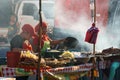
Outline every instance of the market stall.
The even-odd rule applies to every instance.
[[[45,78],[49,77],[47,76],[55,77],[59,77],[63,79],[63,80],[67,80],[65,78],[71,78],[71,76],[73,76],[72,79],[73,77],[76,78],[80,78],[82,76],[88,75],[92,68],[93,68],[93,64],[89,62],[92,57],[96,58],[96,63],[97,61],[96,67],[99,69],[103,69],[110,68],[111,63],[115,61],[115,60],[119,60],[120,54],[119,55],[120,50],[119,48],[115,48],[111,47],[112,48],[105,49],[101,52],[96,53],[95,56],[90,53],[84,53],[76,52],[71,52],[78,58],[74,58],[75,60],[75,62],[72,61],[74,60],[70,60],[66,58],[67,59],[60,58],[56,59],[51,57],[52,58],[45,58],[46,63],[44,66],[44,63],[40,63],[41,67],[40,65],[40,70]],[[28,61],[26,65],[26,63],[22,63],[21,60],[25,62],[27,60],[23,60],[23,56],[25,56],[24,58],[26,57],[29,62],[29,59],[28,60],[27,56],[31,58],[32,56],[28,53],[26,53],[30,55],[28,55],[24,54],[26,55],[21,54],[22,58],[20,58],[20,54],[19,54],[8,52],[9,58],[7,56],[7,60],[8,60],[6,65],[1,65],[0,68],[0,77],[8,77],[23,76],[27,76],[36,75],[36,68],[35,63],[33,66],[33,64],[31,65],[34,61],[33,59],[33,62],[30,61],[30,65],[29,63]],[[59,56],[64,56],[71,57],[69,53],[72,53],[68,51],[63,51],[65,52],[61,55]],[[95,77],[100,77],[100,75],[98,76],[95,74],[94,75]],[[87,58],[84,56],[87,54]],[[10,60],[14,60],[15,61],[10,61]],[[82,55],[81,57],[80,55],[81,53]],[[53,52],[54,56],[56,53],[54,54]],[[14,59],[17,58],[17,60]],[[90,74],[89,77],[90,79]],[[78,56],[79,55],[79,58]],[[16,62],[17,61],[19,62]],[[67,77],[66,76],[67,74]]]
[[[41,67],[40,65],[40,72],[43,74],[44,78],[48,78],[50,77],[55,78],[53,77],[61,78],[63,80],[67,80],[64,78],[73,78],[73,77],[77,79],[78,78],[82,77],[80,76],[88,75],[88,73],[92,68],[93,64],[91,63],[86,63],[88,62],[79,64],[76,63],[75,65],[71,64],[70,65],[70,61],[66,59],[60,59],[61,62],[59,62],[59,58],[57,62],[52,58],[46,58],[45,61],[46,59],[46,63],[44,66],[44,63],[40,63]],[[33,60],[33,62],[29,60],[31,59],[27,58],[29,57],[33,59],[32,57],[33,53],[32,55],[28,53],[27,53],[24,55],[21,53],[19,54],[18,52],[17,54],[15,53],[8,52],[7,55],[8,53],[9,59],[7,56],[7,65],[1,65],[0,68],[1,77],[10,77],[23,76],[27,76],[36,75],[37,71],[36,73],[37,66],[36,68],[37,63],[31,64],[35,61]],[[16,57],[17,57],[17,60],[14,60]],[[14,61],[9,61],[13,59]],[[23,64],[22,61],[24,61],[25,62]],[[69,65],[67,64],[66,66],[66,63],[69,63]],[[26,62],[26,60],[28,61],[30,62]],[[23,56],[24,58],[24,60],[23,60]],[[65,52],[64,55],[65,57]],[[68,57],[68,52],[67,55]],[[47,80],[49,79],[44,79]],[[13,58],[14,56],[15,58]],[[72,77],[70,76],[74,76]],[[13,56],[10,56],[11,55]],[[35,58],[35,55],[34,56]],[[19,62],[16,62],[17,61]],[[66,76],[67,74],[67,77]]]

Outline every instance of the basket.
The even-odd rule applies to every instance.
[[[7,66],[10,67],[17,67],[20,59],[20,54],[22,53],[16,52],[7,52]]]

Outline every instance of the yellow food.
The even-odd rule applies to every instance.
[[[70,52],[70,51],[66,51],[59,56],[65,58],[69,58],[73,59],[74,57],[73,53]]]

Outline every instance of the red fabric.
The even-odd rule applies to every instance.
[[[29,24],[25,24],[22,28],[23,32],[29,32],[31,36],[34,36],[35,34],[34,28],[30,25]]]
[[[35,27],[35,32],[38,32],[40,25],[40,23],[38,23]],[[47,27],[47,23],[46,22],[42,22],[42,27],[48,28]]]
[[[92,27],[89,29],[88,30],[86,34],[85,41],[89,43],[95,44],[97,39],[98,32],[99,32],[98,28],[94,27]]]
[[[11,77],[16,76],[15,72],[15,68],[3,67],[2,68],[2,73],[3,77]]]
[[[46,35],[42,35],[41,48],[43,47],[44,43],[44,41],[49,41],[49,37]],[[33,44],[35,45],[39,45],[38,44],[39,37],[37,36],[35,36],[33,40]]]
[[[39,37],[37,36],[36,35],[33,39],[33,43],[34,45],[38,45],[38,41]]]
[[[33,40],[33,44],[36,45],[38,45],[39,37],[37,36],[35,36]],[[43,39],[41,42],[41,49],[43,46]]]

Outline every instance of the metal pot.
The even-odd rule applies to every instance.
[[[76,46],[79,42],[76,38],[72,37],[67,37],[64,42],[64,46],[68,48],[68,49],[72,49],[76,47]]]

